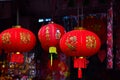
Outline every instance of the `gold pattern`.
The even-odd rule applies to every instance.
[[[94,36],[86,36],[86,47],[89,48],[96,48],[96,40]]]
[[[21,31],[20,36],[21,43],[27,44],[30,43],[30,35],[31,34],[22,32]]]
[[[59,29],[57,29],[56,32],[56,39],[60,39],[61,35],[61,33]]]
[[[46,40],[50,40],[49,29],[48,25],[46,28],[46,37],[45,35],[46,39]]]
[[[10,44],[11,42],[10,43],[10,38],[11,36],[9,32],[5,33],[2,35],[2,40],[3,44]]]
[[[76,50],[77,37],[76,36],[72,36],[68,38],[67,37],[66,44],[68,47],[69,48],[73,51]]]

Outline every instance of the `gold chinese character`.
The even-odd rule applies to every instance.
[[[94,36],[86,36],[86,47],[89,48],[96,48],[96,40]]]
[[[2,35],[2,40],[3,44],[10,44],[11,42],[10,43],[10,38],[11,36],[9,32],[5,33]]]
[[[66,44],[68,47],[69,48],[74,51],[75,50],[76,50],[77,37],[75,36],[70,36],[68,39],[67,37]]]
[[[46,28],[46,37],[45,35],[46,39],[46,40],[50,40],[49,29],[48,25]]]
[[[21,43],[22,43],[26,44],[30,42],[30,35],[31,34],[22,32],[20,33],[20,37]]]

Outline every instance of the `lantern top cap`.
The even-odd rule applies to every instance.
[[[52,21],[48,22],[51,23],[55,23]]]
[[[80,27],[75,27],[74,30],[84,30],[86,28]]]
[[[16,54],[20,54],[20,52],[16,52]]]
[[[17,26],[11,26],[14,28],[21,28],[21,26],[19,25],[15,25]]]

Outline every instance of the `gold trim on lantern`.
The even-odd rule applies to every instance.
[[[21,26],[19,25],[15,25],[17,26],[11,26],[14,28],[21,28]]]
[[[16,52],[16,54],[20,54],[20,52]]]
[[[86,28],[80,27],[74,27],[74,30],[84,30]]]

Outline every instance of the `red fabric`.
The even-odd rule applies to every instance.
[[[32,50],[35,45],[36,41],[35,35],[30,31],[24,28],[10,28],[6,30],[4,30],[1,34],[0,39],[2,39],[2,47],[5,51],[10,52],[27,52],[31,50],[31,48]]]
[[[24,61],[24,55],[22,54],[13,54],[12,53],[10,62],[19,63],[23,63]]]
[[[65,34],[64,34],[60,40],[60,47],[63,53],[64,53],[68,56],[91,56],[95,54],[99,49],[101,45],[101,42],[98,36],[94,33],[90,31],[82,29],[83,30],[74,30],[70,31]]]
[[[74,61],[74,68],[86,68],[87,62],[88,61],[84,58],[75,58]]]
[[[78,78],[82,78],[82,70],[80,69],[78,69]]]

